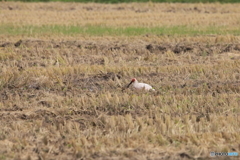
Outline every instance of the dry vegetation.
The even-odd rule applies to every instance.
[[[133,37],[119,36],[88,37],[74,36],[39,35],[33,39],[24,35],[12,36],[1,34],[0,50],[0,159],[168,159],[208,159],[210,151],[223,152],[240,151],[240,50],[239,37],[235,35],[204,35],[192,37],[183,36],[179,37],[173,36],[141,35]],[[21,3],[2,3],[0,5],[0,21],[2,26],[11,23],[19,27],[26,25],[50,25],[54,24],[69,25],[103,24],[113,26],[140,26],[151,27],[161,25],[187,25],[196,27],[223,26],[230,28],[239,27],[240,23],[239,4],[223,4],[119,4],[115,5],[97,4],[33,3],[29,4]],[[150,84],[155,88],[157,92],[136,92],[131,89],[122,90],[133,77]]]
[[[144,26],[148,27],[161,26],[170,26],[181,25],[192,26],[201,28],[207,26],[213,26],[215,25],[219,27],[226,26],[230,29],[233,28],[239,28],[240,22],[240,4],[186,4],[159,4],[151,3],[117,4],[114,5],[110,4],[96,4],[56,3],[28,3],[30,4],[16,3],[1,3],[0,9],[1,9],[0,22],[17,25],[47,25],[51,24],[70,25],[103,25],[119,27],[120,26],[124,27],[129,26]]]

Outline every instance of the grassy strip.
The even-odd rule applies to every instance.
[[[239,0],[5,0],[8,1],[14,1],[31,2],[48,2],[52,1],[69,2],[82,2],[86,3],[86,2],[103,3],[122,3],[139,2],[157,2],[161,3],[165,2],[170,3],[202,3],[211,3],[215,2],[226,3],[239,3]]]
[[[199,35],[214,34],[219,35],[217,34],[225,35],[229,34],[240,35],[240,29],[230,29],[223,27],[214,27],[198,28],[182,26],[177,26],[165,27],[167,26],[159,27],[154,27],[150,28],[144,27],[129,27],[121,28],[101,26],[84,26],[86,27],[78,26],[66,26],[56,25],[34,26],[20,26],[20,27],[8,25],[3,25],[1,26],[0,27],[0,35],[18,35],[35,36],[40,34],[43,35],[48,35],[52,34],[57,35],[68,35],[72,36],[77,35],[100,36],[134,36],[150,34],[161,35],[188,35],[190,36]]]

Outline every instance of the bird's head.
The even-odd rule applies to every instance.
[[[128,84],[127,88],[129,88],[129,87],[133,82],[137,81],[136,78],[133,78],[129,84]]]

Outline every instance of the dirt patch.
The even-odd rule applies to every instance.
[[[176,54],[185,53],[193,53],[193,54],[205,52],[208,54],[217,53],[222,53],[233,52],[235,53],[240,51],[240,47],[239,44],[212,44],[212,45],[201,43],[191,43],[187,42],[179,43],[162,43],[158,44],[154,43],[150,44],[136,42],[131,43],[119,44],[119,42],[108,42],[104,44],[100,42],[72,41],[64,41],[60,42],[56,41],[29,40],[20,40],[16,42],[0,42],[0,47],[13,47],[11,46],[19,47],[19,46],[31,48],[38,48],[36,47],[45,48],[68,48],[72,50],[83,49],[92,51],[91,53],[98,54],[95,52],[99,52],[104,54],[104,52],[109,51],[116,51],[124,53],[128,53],[134,51],[138,53],[139,54],[143,54],[148,51],[155,54],[164,53],[167,51],[170,51]]]

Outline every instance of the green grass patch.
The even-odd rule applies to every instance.
[[[236,35],[240,35],[240,28],[236,29],[230,29],[226,27],[218,27],[212,26],[198,28],[194,27],[184,26],[174,26],[166,27],[168,26],[156,27],[149,27],[151,28],[145,27],[118,27],[96,26],[70,26],[54,25],[32,26],[33,25],[25,26],[0,25],[0,35],[22,35],[26,36],[49,35],[67,35],[72,36],[76,35],[95,36],[136,36],[149,34],[160,35],[186,35],[190,36],[199,35],[210,35],[208,34],[222,35],[231,34]]]

